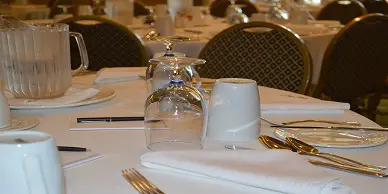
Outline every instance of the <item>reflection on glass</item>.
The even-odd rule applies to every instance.
[[[182,78],[182,73],[187,66],[205,64],[205,60],[191,58],[163,57],[156,59],[150,59],[164,66],[171,66],[173,73],[173,78],[169,83],[161,88],[157,89],[146,99],[145,106],[145,124],[147,143],[147,147],[151,150],[163,150],[196,149],[202,149],[203,145],[203,138],[206,132],[207,122],[207,105],[205,100],[200,92],[196,88],[186,85]]]

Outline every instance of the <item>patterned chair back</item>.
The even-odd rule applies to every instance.
[[[306,94],[311,80],[312,62],[307,48],[301,39],[295,34],[286,28],[280,25],[264,22],[253,22],[249,23],[235,25],[223,31],[210,40],[201,52],[199,58],[207,60],[206,64],[197,66],[197,70],[201,77],[212,78],[246,78],[256,80],[258,85]]]
[[[354,19],[354,18],[367,14],[367,12],[363,4],[360,2],[356,0],[337,0],[328,4],[321,10],[316,19],[321,20],[337,20],[341,22],[341,24],[346,24]]]
[[[71,32],[78,32],[82,34],[85,42],[89,58],[89,70],[98,70],[105,67],[123,67],[146,66],[148,59],[148,55],[143,42],[138,36],[126,28],[126,27],[112,21],[98,16],[79,16],[67,19],[59,22],[68,24]],[[71,40],[70,44],[71,54],[71,62],[75,69],[80,63],[80,57],[77,45],[73,38]]]
[[[134,5],[134,16],[138,16],[151,14],[150,13],[150,12],[145,6],[143,3],[136,0],[135,0]]]
[[[74,5],[73,2],[73,0],[51,0],[48,5],[48,6],[50,9],[49,18],[53,18],[54,16],[58,14],[62,14],[63,12],[64,11],[56,6],[61,5]],[[69,13],[75,14],[76,13],[75,6],[68,8]]]
[[[362,3],[365,7],[368,13],[379,13],[388,14],[388,3],[384,0],[365,0],[360,2],[362,2]]]
[[[212,2],[210,6],[210,14],[216,17],[225,17],[226,11],[229,5],[231,5],[230,1],[228,0],[216,0]],[[249,18],[254,13],[258,13],[256,6],[247,0],[236,0],[235,3],[237,4],[244,5],[246,6],[242,8],[243,13],[247,15]]]
[[[321,71],[320,80],[314,93],[314,97],[324,97],[334,101],[347,102],[351,104],[353,109],[355,109],[355,103],[358,97],[362,97],[367,94],[382,90],[388,74],[388,21],[388,17],[381,14],[369,14],[351,22],[342,29],[332,40],[325,53]]]

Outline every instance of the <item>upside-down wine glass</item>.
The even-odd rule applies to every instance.
[[[146,71],[146,76],[147,90],[149,94],[156,89],[161,87],[170,82],[173,78],[173,66],[165,65],[158,65],[159,63],[155,61],[151,60],[150,61]],[[169,37],[158,37],[154,39],[157,41],[163,42],[166,48],[166,51],[162,57],[167,57],[165,58],[172,57],[185,57],[185,54],[181,53],[176,53],[172,51],[174,44],[177,42],[187,41],[190,40],[189,38],[176,36]],[[184,66],[181,76],[186,85],[192,85],[193,77],[196,81],[196,88],[200,88],[201,84],[200,76],[192,66]]]
[[[145,105],[145,117],[144,119],[146,132],[147,146],[150,150],[169,150],[192,149],[202,149],[203,145],[203,138],[205,137],[207,125],[207,105],[206,101],[200,92],[195,88],[185,83],[182,76],[187,66],[204,64],[205,60],[183,57],[159,57],[161,58],[151,59],[151,61],[159,63],[158,66],[170,66],[173,73],[173,79],[166,85],[153,91],[146,100]]]

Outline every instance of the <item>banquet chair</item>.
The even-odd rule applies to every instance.
[[[337,1],[333,1],[325,6],[319,13],[316,19],[319,20],[336,20],[340,21],[340,23],[345,25],[346,24],[354,19],[354,18],[367,14],[367,12],[363,4],[360,2],[356,0],[335,0]]]
[[[226,11],[229,5],[231,5],[231,4],[229,0],[214,0],[210,5],[210,14],[216,17],[226,17]],[[258,11],[255,5],[247,0],[235,0],[236,4],[242,5],[246,5],[242,8],[243,13],[246,14],[249,18],[254,13],[258,13]]]
[[[150,12],[145,6],[145,4],[137,0],[135,0],[134,5],[134,14],[135,18],[137,16],[146,15],[150,14]]]
[[[388,16],[381,14],[369,14],[353,20],[334,36],[325,52],[319,81],[315,90],[313,96],[335,101],[350,103],[351,109],[357,112],[362,113],[372,119],[380,98],[383,92],[385,83],[388,73],[388,57],[387,53],[388,47]],[[360,98],[367,96],[370,99],[366,108],[360,108]]]
[[[97,16],[77,16],[70,18],[58,22],[68,24],[71,32],[78,32],[82,34],[88,54],[89,60],[89,70],[98,70],[105,67],[126,67],[147,66],[148,54],[143,41],[139,37],[124,26],[108,19]],[[80,57],[77,45],[73,38],[71,40],[71,60],[72,68],[76,68],[80,62]]]
[[[54,16],[58,14],[62,14],[64,12],[59,8],[56,6],[60,5],[74,5],[73,7],[68,8],[69,12],[73,14],[74,15],[76,15],[77,11],[77,7],[76,5],[80,5],[85,3],[85,2],[73,0],[50,0],[49,4],[48,2],[48,8],[49,6],[50,10],[49,18],[53,18]]]
[[[362,3],[365,7],[368,13],[379,13],[388,14],[388,3],[384,0],[363,0]]]
[[[211,78],[215,79],[222,78],[246,78],[255,80],[258,85],[306,94],[310,85],[311,80],[312,62],[310,55],[306,46],[299,36],[283,26],[276,24],[264,22],[252,22],[244,24],[238,24],[226,29],[211,39],[200,52],[199,57],[208,61],[203,65],[196,66],[198,72],[201,77]]]

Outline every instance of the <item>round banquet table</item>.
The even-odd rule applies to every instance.
[[[143,116],[143,108],[146,95],[145,80],[134,81],[102,85],[98,86],[112,88],[117,92],[117,96],[109,101],[98,104],[73,108],[37,110],[12,110],[13,114],[33,115],[39,118],[40,124],[34,129],[49,133],[54,136],[58,145],[79,146],[91,148],[93,152],[104,154],[105,158],[64,170],[67,194],[124,194],[137,193],[125,180],[121,175],[121,169],[136,168],[163,191],[170,194],[177,193],[195,194],[202,193],[242,193],[246,194],[269,193],[275,192],[212,179],[195,177],[142,168],[140,162],[140,155],[149,151],[146,146],[145,134],[143,130],[118,130],[82,131],[69,131],[70,123],[74,121],[74,117],[105,116]],[[344,183],[351,187],[359,194],[387,194],[388,184],[387,180],[327,169],[328,172],[342,179]],[[381,165],[388,165],[388,145],[376,146],[378,147],[351,149],[319,149],[321,150],[339,154],[366,162]],[[272,119],[292,119],[296,120],[301,118],[332,119],[351,121],[357,121],[367,126],[378,126],[375,123],[351,111],[346,110],[344,114],[328,115],[283,115],[273,116]],[[74,76],[73,83],[92,84],[96,75]],[[273,130],[267,124],[261,123],[261,134],[273,136]],[[263,148],[261,144],[252,142],[242,146]],[[205,149],[222,149],[209,143],[205,143]]]
[[[173,51],[183,53],[190,57],[197,57],[202,49],[213,36],[230,26],[228,24],[220,22],[223,19],[217,19],[207,18],[205,23],[212,24],[204,27],[191,27],[176,29],[176,35],[189,37],[192,39],[191,41],[181,42],[174,45]],[[299,34],[301,38],[305,43],[309,51],[313,61],[312,84],[316,85],[319,80],[320,72],[324,53],[331,40],[338,31],[326,31],[321,33]],[[128,28],[136,33],[141,37],[145,35],[153,29],[149,27],[142,24],[142,18],[134,18],[133,25],[128,26]],[[149,57],[152,58],[155,53],[165,52],[165,46],[160,42],[144,40],[144,42],[149,54]],[[47,23],[52,23],[55,21],[51,20],[28,20],[25,22],[38,24]],[[192,30],[204,32],[200,34],[196,34],[191,32],[187,32],[186,30]],[[294,32],[298,33],[300,32],[304,33],[303,29],[299,26],[297,31]]]
[[[210,21],[209,22],[211,25],[203,27],[191,27],[176,29],[176,35],[185,36],[192,38],[194,40],[185,42],[180,42],[174,45],[173,51],[178,52],[184,53],[190,57],[197,57],[210,39],[215,35],[230,26],[230,25],[224,23],[220,23],[219,19]],[[312,84],[316,85],[319,79],[322,62],[325,51],[334,35],[338,32],[336,31],[330,31],[310,33],[306,32],[298,25],[298,27],[295,31],[305,43],[309,51],[312,58],[313,64]],[[147,41],[146,39],[145,44],[151,57],[156,53],[161,52],[165,52],[165,47],[162,43],[154,41]],[[130,26],[128,27],[137,33],[142,37],[148,33],[152,29],[141,29],[137,26],[133,28]],[[201,34],[196,34],[187,30],[202,32]],[[291,25],[288,27],[292,30],[295,25]],[[306,25],[307,28],[311,26]]]

